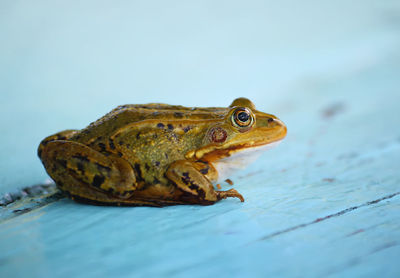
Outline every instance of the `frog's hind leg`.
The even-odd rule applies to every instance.
[[[41,150],[40,157],[49,175],[53,178],[60,189],[69,193],[73,196],[79,196],[86,199],[106,203],[111,201],[115,202],[129,198],[133,193],[136,188],[136,180],[134,172],[132,168],[128,162],[120,158],[111,156],[107,156],[83,144],[77,142],[65,140],[54,140],[47,143]]]
[[[42,154],[43,150],[49,142],[57,140],[68,140],[78,131],[76,130],[64,130],[53,135],[49,136],[42,140],[38,148],[37,153],[40,159],[42,159]]]

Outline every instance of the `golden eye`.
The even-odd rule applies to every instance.
[[[232,115],[232,121],[236,126],[241,127],[248,127],[252,125],[254,121],[254,119],[251,112],[246,108],[237,108]]]

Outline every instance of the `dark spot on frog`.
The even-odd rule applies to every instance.
[[[164,124],[163,123],[159,123],[158,122],[157,127],[162,129],[163,127],[164,129]]]
[[[102,185],[105,180],[105,177],[99,175],[95,175],[93,179],[92,184],[93,186],[98,188]]]
[[[121,140],[117,143],[122,146],[123,144],[124,146],[124,142]]]
[[[182,118],[183,117],[183,113],[179,112],[175,112],[174,115],[174,116],[178,118]]]
[[[154,184],[159,184],[160,182],[161,181],[156,178],[154,178],[153,183]]]
[[[200,169],[200,172],[205,175],[208,173],[209,169],[208,167],[206,168]]]
[[[157,160],[154,164],[156,165],[154,166],[159,166],[160,164],[159,160],[158,162]]]
[[[67,161],[65,160],[59,159],[55,160],[64,168],[68,167],[67,166]]]
[[[189,172],[188,174],[188,172],[183,172],[182,175],[182,179],[181,177],[182,182],[184,182],[187,186],[190,182]]]
[[[268,123],[272,123],[274,121],[273,118],[269,118],[268,121]]]
[[[142,133],[138,132],[136,135],[136,139],[140,139],[140,134]]]
[[[118,152],[118,156],[121,157],[124,155],[120,152]]]
[[[46,146],[49,142],[54,141],[52,140],[44,140],[40,143],[42,146]]]
[[[186,134],[188,131],[192,129],[192,127],[191,126],[187,126],[183,129]]]
[[[185,203],[190,203],[204,205],[211,205],[215,203],[215,201],[211,201],[203,199],[199,199],[201,198],[197,197],[201,195],[199,193],[198,196],[196,196],[190,193],[186,192],[184,192],[180,197],[179,199]]]
[[[154,116],[156,116],[160,114],[160,112],[156,111],[151,114]]]
[[[107,173],[111,172],[111,168],[107,166],[105,166],[101,164],[96,162],[95,164],[100,172],[101,171],[103,170],[107,172]]]
[[[165,158],[168,159],[168,157],[169,157],[167,153],[165,153]]]
[[[173,130],[173,125],[172,124],[168,124],[167,126],[169,130]]]
[[[54,172],[57,170],[56,164],[53,164],[52,168],[51,166],[51,171]]]
[[[145,168],[148,172],[150,170],[150,166],[146,163],[145,166]]]
[[[77,165],[78,170],[82,173],[84,172],[84,165],[80,162],[78,162]]]
[[[105,191],[108,193],[113,194],[114,193],[114,189],[113,188],[109,188]]]
[[[191,189],[196,191],[198,196],[199,196],[200,199],[204,199],[205,195],[205,193],[203,189],[198,186],[198,185],[191,181],[189,187]]]
[[[101,151],[105,151],[106,149],[106,147],[104,143],[99,143],[98,145]]]
[[[144,181],[143,177],[142,176],[141,167],[140,169],[140,164],[136,163],[135,162],[134,167],[136,174],[137,181]]]
[[[110,137],[109,141],[109,145],[111,149],[115,149],[115,146],[113,141]]]
[[[157,133],[156,135],[155,133],[153,136],[154,139],[157,139],[158,137]]]

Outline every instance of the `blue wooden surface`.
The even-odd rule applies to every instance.
[[[76,3],[57,1],[51,3],[22,1],[16,2],[0,2],[0,82],[1,124],[3,132],[0,140],[0,193],[12,192],[20,188],[45,181],[46,175],[35,154],[37,144],[45,136],[62,129],[83,127],[118,104],[131,103],[162,102],[201,106],[227,106],[237,95],[251,98],[260,110],[277,114],[288,126],[288,136],[281,145],[265,154],[253,165],[233,178],[235,188],[247,198],[245,204],[231,198],[208,207],[182,206],[162,208],[124,208],[81,205],[66,199],[27,198],[0,208],[0,277],[210,277],[276,276],[283,277],[399,277],[400,235],[400,5],[395,1],[340,1],[333,3],[287,1],[283,4],[255,1],[220,3],[152,2]]]

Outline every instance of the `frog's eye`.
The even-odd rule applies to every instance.
[[[250,127],[254,122],[254,118],[251,112],[248,108],[240,107],[238,108],[236,108],[234,112],[232,114],[232,121],[234,125],[240,128],[246,127]]]

